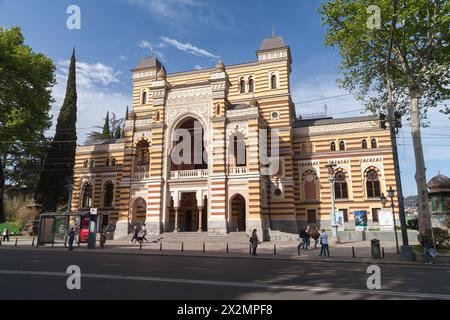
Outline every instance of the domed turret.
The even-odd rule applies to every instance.
[[[264,40],[261,45],[260,50],[270,50],[275,49],[287,47],[286,46],[284,39],[282,37],[273,35],[273,36]]]
[[[165,69],[166,68],[162,67],[157,74],[157,80],[165,80],[167,75],[166,74]]]
[[[429,181],[427,185],[431,192],[435,192],[441,190],[450,190],[450,178],[446,176],[439,173],[439,174],[434,177]]]
[[[225,68],[226,69],[224,64],[222,60],[220,59],[219,59],[215,67],[215,71],[218,72],[225,72]]]

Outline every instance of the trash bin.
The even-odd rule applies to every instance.
[[[376,239],[372,239],[374,240],[371,240],[371,255],[372,259],[380,259],[381,257],[381,251],[380,244],[380,240]]]

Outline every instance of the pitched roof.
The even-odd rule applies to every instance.
[[[347,123],[363,122],[370,121],[378,120],[380,118],[377,116],[363,116],[359,117],[355,117],[339,118],[335,119],[331,117],[318,119],[311,119],[305,120],[297,119],[293,125],[294,128],[296,128],[314,126],[327,125]]]

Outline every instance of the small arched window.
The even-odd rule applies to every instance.
[[[83,167],[86,168],[88,168],[89,164],[89,160],[85,160],[84,163]]]
[[[368,140],[364,139],[362,141],[362,149],[367,149],[368,147],[367,141]]]
[[[104,207],[109,208],[113,207],[114,191],[114,184],[110,181],[108,181],[104,186]]]
[[[340,171],[336,173],[335,178],[335,198],[338,199],[348,199],[348,187],[346,179],[346,175],[344,171]]]
[[[156,114],[156,121],[159,122],[160,120],[160,111],[157,111]]]
[[[340,141],[339,146],[339,150],[341,151],[345,151],[345,142],[344,141]]]
[[[111,163],[111,164],[114,168],[116,165],[116,158],[112,158]]]
[[[241,79],[240,82],[240,92],[241,94],[245,93],[245,83],[244,79]]]
[[[376,149],[378,147],[377,142],[378,141],[374,138],[372,139],[371,140],[371,147],[372,149]]]
[[[249,92],[252,93],[254,92],[254,82],[253,78],[250,78],[249,81]]]
[[[277,79],[276,75],[272,75],[271,78],[271,89],[277,89]]]
[[[367,198],[379,198],[381,195],[380,182],[376,170],[372,169],[371,169],[367,172],[366,177]]]
[[[92,159],[90,161],[90,168],[94,168],[95,166],[95,161],[96,160]]]
[[[336,151],[336,143],[335,142],[331,142],[330,147],[330,151]]]
[[[108,167],[109,167],[110,163],[110,159],[108,157],[105,162],[105,166]]]
[[[145,91],[143,91],[142,96],[142,104],[147,104],[147,92]]]
[[[88,208],[92,207],[92,201],[93,189],[92,184],[88,182],[88,183],[85,184],[82,189],[82,202],[81,204],[82,208]]]

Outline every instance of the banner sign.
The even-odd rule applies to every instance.
[[[363,210],[359,211],[354,211],[355,230],[360,231],[367,230],[368,224],[367,211]]]
[[[379,222],[379,226],[380,230],[390,230],[390,231],[394,230],[394,224],[393,220],[392,211],[384,210],[379,210],[378,213]]]

